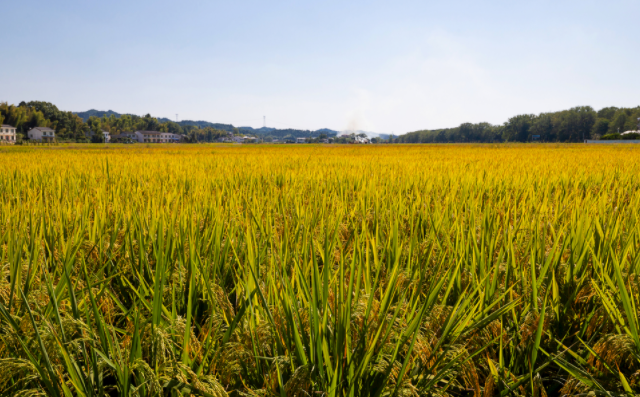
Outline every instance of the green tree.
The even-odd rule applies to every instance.
[[[530,140],[530,130],[531,126],[535,120],[536,116],[532,114],[525,114],[521,115],[518,115],[509,119],[505,124],[505,128],[503,133],[503,137],[505,141],[510,141],[525,142]]]
[[[539,135],[542,142],[551,142],[556,141],[557,138],[554,132],[553,118],[551,114],[545,113],[538,116],[531,126],[531,135]]]
[[[629,118],[623,110],[619,110],[614,117],[612,121],[609,125],[609,133],[615,133],[619,132],[621,133],[625,131],[625,125],[628,122]]]
[[[104,143],[104,136],[101,131],[99,131],[96,133],[95,131],[91,137],[91,143]]]
[[[608,119],[602,118],[598,118],[594,124],[594,125],[591,132],[592,137],[602,136],[608,133],[609,129],[610,122]]]
[[[620,108],[614,107],[606,107],[602,109],[600,109],[597,113],[597,117],[609,120],[613,119],[616,113],[619,109]]]

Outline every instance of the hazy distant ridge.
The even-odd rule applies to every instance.
[[[205,121],[181,120],[176,123],[181,126],[196,126],[200,128],[204,128],[209,127],[221,130],[232,132],[237,128],[239,133],[268,136],[281,137],[289,135],[296,137],[306,137],[317,136],[324,133],[331,137],[340,134],[340,131],[332,130],[327,128],[323,128],[318,130],[282,129],[267,127],[254,128],[246,126],[236,127],[231,124],[215,123]],[[113,115],[114,117],[118,118],[124,115],[111,110],[103,111],[93,109],[83,112],[74,112],[86,122],[90,117],[97,117],[101,118],[105,116],[109,117]],[[158,117],[157,120],[162,123],[171,122],[175,122],[174,120]]]

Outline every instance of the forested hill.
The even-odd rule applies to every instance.
[[[109,117],[112,115],[118,118],[123,115],[118,113],[111,110],[105,111],[100,111],[93,109],[83,112],[72,112],[77,115],[81,118],[86,122],[88,121],[90,117],[99,117],[97,118]],[[128,115],[133,116],[132,114],[128,114]]]
[[[615,137],[615,134],[630,130],[637,130],[640,116],[640,107],[628,108],[607,107],[597,111],[587,105],[557,112],[516,115],[503,124],[499,125],[493,125],[489,123],[464,123],[454,128],[415,131],[400,136],[393,141],[403,143],[434,143],[457,142],[528,142],[535,139],[544,142],[579,142],[585,139],[597,139],[609,135]]]

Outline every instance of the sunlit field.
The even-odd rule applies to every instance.
[[[326,145],[165,145],[92,145],[59,147],[0,147],[0,394],[32,396],[418,396],[505,396],[640,394],[640,340],[638,333],[640,250],[640,149],[632,146],[542,145]]]

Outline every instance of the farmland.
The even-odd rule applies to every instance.
[[[630,395],[640,393],[640,339],[638,331],[640,252],[640,150],[629,146],[540,145],[212,146],[98,147],[0,147],[0,395],[97,396],[201,395],[206,396],[537,396],[600,394],[607,392]]]

